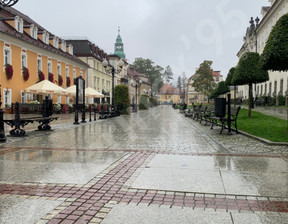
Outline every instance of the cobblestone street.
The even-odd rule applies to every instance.
[[[73,115],[51,126],[54,130],[46,133],[32,130],[27,131],[28,136],[23,138],[7,137],[7,142],[0,147],[0,223],[35,223],[39,224],[50,223],[103,223],[107,224],[128,223],[220,223],[246,223],[271,223],[275,224],[288,222],[288,146],[271,146],[240,134],[227,135],[225,131],[219,135],[220,128],[211,128],[184,116],[170,106],[159,106],[149,110],[109,119],[90,122],[73,126]]]

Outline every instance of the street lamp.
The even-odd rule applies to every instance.
[[[14,5],[19,1],[17,0],[0,0],[1,9],[3,7],[10,7]]]
[[[3,117],[4,112],[1,106],[2,105],[1,94],[1,84],[0,87],[0,142],[5,142],[6,140],[5,132],[4,128],[4,124]]]
[[[124,61],[121,59],[118,64],[119,68],[118,70],[116,67],[116,69],[109,63],[106,58],[105,58],[102,64],[103,64],[103,65],[105,69],[106,73],[111,73],[112,75],[112,108],[111,108],[113,112],[115,110],[114,99],[114,78],[115,74],[117,74],[121,72],[124,64]],[[109,64],[110,64],[111,68],[107,68]]]
[[[134,106],[133,111],[136,112],[137,112],[138,108],[137,99],[138,97],[137,96],[138,90],[137,92],[138,85],[140,87],[142,83],[142,80],[137,80],[135,84],[135,92],[136,104]],[[131,81],[131,85],[133,86],[133,82],[134,83],[132,79]]]

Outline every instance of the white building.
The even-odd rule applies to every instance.
[[[270,33],[273,27],[281,16],[288,13],[288,0],[268,0],[272,4],[269,6],[262,7],[261,13],[262,15],[262,19],[259,24],[259,21],[257,17],[254,21],[251,17],[250,23],[250,27],[247,28],[246,35],[244,38],[244,43],[241,48],[237,55],[240,58],[244,53],[249,52],[257,52],[261,55],[264,49],[266,43],[268,39]],[[253,97],[266,96],[283,96],[288,95],[288,72],[275,72],[269,71],[269,81],[253,85]],[[238,91],[239,97],[244,99],[248,99],[248,85],[243,86],[239,86]]]
[[[193,74],[187,81],[186,91],[185,94],[185,103],[189,105],[190,105],[193,103],[202,103],[208,101],[208,97],[196,91],[194,87],[192,85],[194,81],[199,75],[200,74]],[[217,84],[222,81],[223,81],[223,77],[220,73],[220,71],[212,71],[212,76],[215,84]]]

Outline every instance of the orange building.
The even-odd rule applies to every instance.
[[[43,78],[51,81],[64,88],[68,87],[73,84],[75,78],[82,75],[84,79],[86,72],[89,66],[73,54],[73,45],[67,45],[65,41],[49,32],[27,16],[13,8],[5,8],[0,11],[0,56],[0,65],[4,66],[0,70],[0,78],[2,101],[2,106],[7,107],[12,103],[19,102],[26,103],[35,100],[42,101],[44,96],[32,94],[24,93],[23,90],[39,81]],[[53,102],[64,103],[68,103],[70,99],[66,96],[53,96]]]
[[[158,94],[159,97],[158,100],[160,103],[161,104],[171,104],[176,103],[176,104],[180,102],[181,101],[180,96],[179,90],[178,90],[169,84],[167,83],[161,87]]]

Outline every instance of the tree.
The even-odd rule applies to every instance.
[[[213,88],[214,83],[214,79],[213,79],[211,66],[213,62],[211,61],[206,61],[205,59],[205,61],[201,63],[199,69],[195,71],[198,76],[194,81],[192,85],[195,89],[196,91],[201,93],[206,96],[208,96],[211,92]]]
[[[255,83],[260,83],[269,80],[269,76],[267,71],[263,70],[259,65],[260,56],[258,53],[254,52],[247,52],[241,57],[235,70],[232,82],[235,85],[244,85],[248,84],[249,86],[249,99],[248,116],[250,119],[251,115],[252,91],[252,84]]]
[[[233,82],[232,84],[233,77],[235,72],[235,67],[231,67],[229,71],[226,78],[225,83],[227,86],[232,86],[233,84],[234,88],[234,107],[236,104],[236,84],[235,86]]]
[[[228,92],[230,92],[230,89],[229,88],[224,81],[220,82],[219,82],[216,87],[211,93],[209,96],[209,98],[214,99],[212,98],[216,98],[220,95],[225,94]]]
[[[152,92],[158,92],[159,89],[163,86],[163,82],[162,73],[163,69],[162,67],[158,65],[154,65],[154,63],[151,59],[136,58],[131,67],[135,69],[139,72],[145,74],[148,78],[152,86]]]
[[[180,91],[182,88],[182,81],[180,75],[177,80],[177,89]]]
[[[181,79],[182,83],[182,92],[184,100],[185,100],[185,95],[187,82],[187,78],[185,72],[183,72],[182,75]]]
[[[173,77],[173,73],[171,67],[168,65],[165,70],[163,74],[163,78],[165,82],[165,83],[169,83],[171,79],[172,81]]]
[[[261,68],[266,70],[281,71],[287,71],[288,69],[288,53],[287,55],[288,49],[288,14],[285,14],[279,19],[273,28],[266,43],[265,47],[261,56],[260,62]]]
[[[114,98],[117,109],[120,109],[120,113],[122,114],[126,114],[128,113],[127,110],[129,108],[130,104],[129,96],[128,87],[124,85],[118,85],[116,86],[115,87],[115,94],[114,92],[115,100]]]
[[[279,71],[287,71],[288,69],[288,53],[287,55],[288,49],[288,14],[285,14],[277,21],[271,32],[267,41],[260,59],[260,67],[266,70]],[[288,108],[287,110],[287,135],[288,133]],[[287,105],[288,107],[288,103],[287,101]]]

